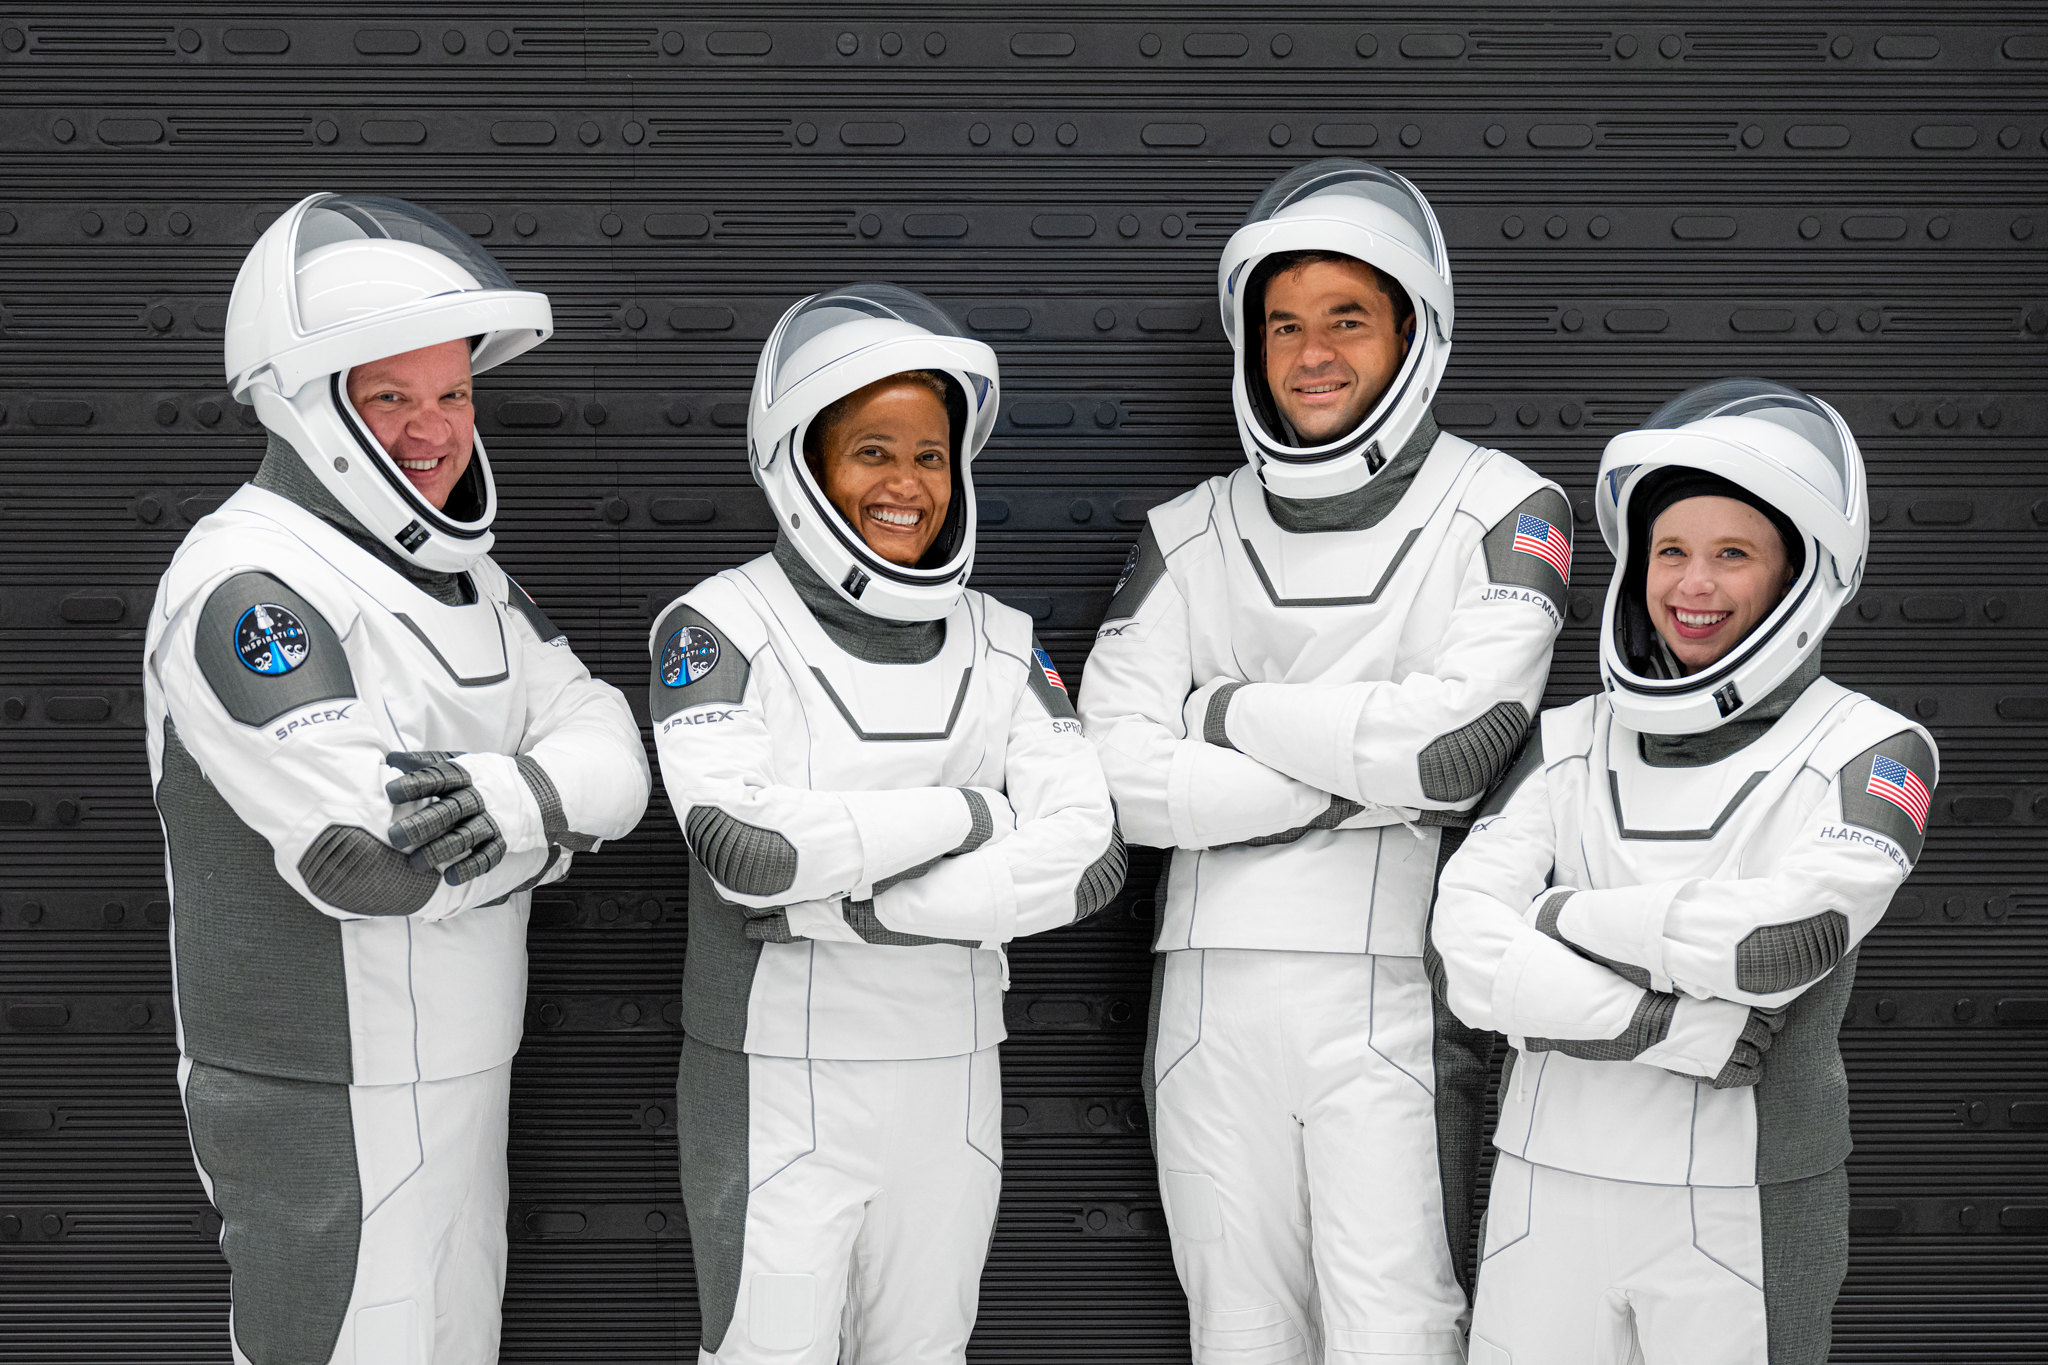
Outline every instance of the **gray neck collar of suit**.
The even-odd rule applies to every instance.
[[[1789,678],[1741,717],[1706,732],[1679,736],[1644,734],[1640,736],[1640,752],[1646,765],[1659,768],[1698,767],[1718,762],[1737,753],[1764,735],[1822,674],[1820,650],[1815,649]]]
[[[1285,531],[1307,533],[1369,529],[1379,523],[1393,510],[1414,480],[1439,436],[1439,427],[1426,411],[1413,433],[1393,459],[1361,488],[1324,499],[1286,499],[1265,491],[1266,506],[1274,521]]]
[[[268,433],[268,447],[251,483],[292,502],[322,519],[429,595],[446,605],[461,605],[476,599],[466,575],[434,572],[414,564],[388,548],[347,512],[313,473],[291,445],[274,433]]]
[[[920,664],[935,658],[945,643],[945,621],[895,622],[875,617],[850,604],[818,575],[786,537],[778,535],[772,554],[795,590],[835,645],[865,662],[883,664]]]

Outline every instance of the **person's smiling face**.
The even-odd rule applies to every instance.
[[[1734,498],[1699,496],[1677,501],[1659,515],[1651,529],[1645,584],[1645,603],[1655,628],[1687,674],[1698,672],[1727,654],[1775,608],[1789,586],[1789,554],[1777,530],[1762,512]]]
[[[900,566],[915,567],[929,550],[946,518],[952,490],[951,423],[945,402],[925,383],[897,374],[851,394],[822,433],[813,472],[826,496],[877,555]]]
[[[1325,445],[1357,426],[1383,394],[1409,350],[1412,315],[1395,317],[1395,306],[1372,267],[1350,259],[1313,261],[1276,274],[1264,287],[1262,349],[1267,384],[1280,411],[1305,446]]]
[[[469,465],[474,442],[475,420],[472,398],[469,342],[458,339],[356,366],[348,373],[347,397],[374,436],[418,492],[432,507],[441,508]]]

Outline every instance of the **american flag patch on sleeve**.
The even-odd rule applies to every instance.
[[[1518,515],[1512,550],[1532,555],[1550,564],[1564,581],[1569,582],[1572,551],[1569,536],[1541,517],[1523,513]]]
[[[1911,769],[1894,759],[1878,755],[1873,757],[1872,770],[1866,788],[1867,793],[1889,802],[1905,812],[1923,834],[1931,798],[1929,790]]]
[[[1066,685],[1046,651],[1041,648],[1033,649],[1033,654],[1036,665],[1041,669],[1047,683],[1063,692],[1067,690]]]

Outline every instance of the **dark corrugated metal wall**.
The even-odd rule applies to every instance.
[[[1027,610],[1071,681],[1144,509],[1238,459],[1212,287],[1217,251],[1256,192],[1287,164],[1325,153],[1381,159],[1419,182],[1444,220],[1459,284],[1457,344],[1439,417],[1561,479],[1579,502],[1579,582],[1550,688],[1553,704],[1593,688],[1594,611],[1608,571],[1584,496],[1602,442],[1687,384],[1757,371],[1822,393],[1864,438],[1876,523],[1870,578],[1829,641],[1830,672],[1931,724],[1946,760],[1924,864],[1864,953],[1845,1039],[1856,1099],[1854,1262],[1837,1317],[1840,1361],[2040,1360],[2048,1330],[2047,894],[2048,465],[2048,270],[2048,15],[2035,6],[1847,4],[1549,8],[1521,5],[1080,6],[660,5],[502,0],[498,5],[0,5],[0,1120],[0,1362],[225,1360],[225,1274],[176,1103],[159,837],[143,762],[137,656],[154,581],[184,531],[253,469],[260,438],[219,379],[223,307],[241,255],[278,210],[315,188],[391,191],[444,211],[556,304],[557,338],[483,381],[480,408],[501,481],[500,556],[602,673],[643,706],[648,611],[704,575],[765,549],[771,525],[742,464],[743,404],[760,338],[794,296],[855,277],[888,277],[934,293],[1001,353],[1007,409],[979,470],[984,529],[977,583]],[[523,1361],[694,1359],[697,1312],[673,1164],[671,1100],[683,927],[684,849],[659,793],[641,832],[536,902],[530,1019],[513,1098],[513,1242],[505,1358]],[[1006,1201],[984,1285],[978,1360],[1184,1361],[1186,1336],[1137,1099],[1151,857],[1113,913],[1017,949],[1009,1011]]]

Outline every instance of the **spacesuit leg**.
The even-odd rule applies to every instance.
[[[1470,1357],[1474,1365],[1764,1365],[1767,1353],[1763,1242],[1758,1188],[1665,1186],[1608,1180],[1536,1166],[1504,1153],[1499,1157],[1489,1207]]]
[[[506,1133],[510,1062],[474,1075],[407,1085],[349,1087],[364,1216],[355,1285],[333,1358],[338,1365],[489,1365],[497,1359],[506,1258]]]
[[[876,1084],[894,1062],[839,1062],[747,1055],[685,1039],[678,1084],[678,1132],[683,1196],[690,1225],[703,1318],[701,1361],[713,1365],[830,1365],[839,1358],[839,1335],[853,1245],[867,1205],[881,1189],[877,1131],[887,1131],[889,1087]]]
[[[979,1283],[994,1224],[1001,1184],[1001,1101],[998,1050],[992,1047],[961,1057],[846,1065],[889,1070],[895,1093],[885,1104],[890,1116],[880,1153],[886,1162],[881,1192],[870,1202],[854,1248],[850,1290],[842,1329],[843,1365],[963,1365],[977,1310]]]
[[[1419,958],[1307,953],[1280,955],[1290,983],[1284,998],[1296,1020],[1302,1070],[1304,1146],[1316,1282],[1328,1361],[1377,1365],[1461,1365],[1465,1304],[1447,1238],[1439,1164],[1432,994]]]
[[[1303,1365],[1321,1358],[1310,1304],[1314,1293],[1300,1123],[1294,1115],[1286,1061],[1276,953],[1211,949],[1167,953],[1161,970],[1153,1053],[1156,1156],[1176,1267],[1189,1301],[1192,1358],[1196,1365]]]
[[[497,1358],[506,1249],[505,1135],[510,1063],[467,1077],[407,1085],[339,1086],[231,1072],[186,1060],[180,1069],[196,1158],[223,1221],[222,1245],[231,1265],[232,1332],[237,1359],[252,1365],[324,1359],[340,1365],[486,1365]]]

